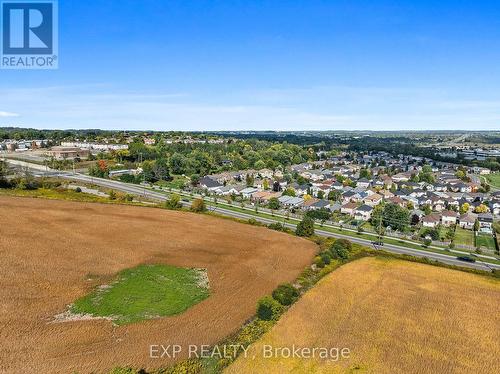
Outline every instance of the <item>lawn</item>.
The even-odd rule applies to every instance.
[[[72,305],[71,312],[79,314],[90,314],[96,317],[107,317],[113,319],[116,324],[120,325],[148,319],[179,314],[183,312],[193,305],[203,300],[209,296],[208,283],[205,272],[195,269],[188,269],[165,265],[141,265],[134,268],[125,270],[119,273],[116,280],[109,285],[103,285],[86,296],[79,299]]]
[[[487,182],[497,188],[500,188],[500,173],[493,173],[491,174],[486,176],[486,179],[489,181]]]
[[[225,374],[276,373],[442,373],[489,373],[498,371],[498,356],[500,352],[500,344],[498,338],[499,315],[490,311],[497,310],[500,299],[500,280],[448,269],[421,264],[385,258],[365,258],[342,266],[326,277],[310,290],[280,318],[277,324],[258,341],[250,346],[246,356],[242,355],[226,369]],[[334,349],[333,357],[312,356],[311,351],[315,348]],[[294,347],[310,349],[303,357],[290,355],[283,347],[290,349]],[[337,350],[348,348],[350,353],[346,359],[335,355]],[[269,346],[274,350],[269,355]]]
[[[172,180],[170,181],[162,181],[155,183],[158,185],[163,187],[181,190],[189,183],[189,179],[185,177],[181,176],[174,176]]]
[[[42,198],[60,200],[70,200],[86,202],[110,202],[109,199],[90,194],[84,193],[83,192],[79,193],[74,190],[67,189],[61,188],[56,188],[52,189],[40,188],[33,190],[12,189],[0,189],[0,195],[15,196],[27,197]]]
[[[473,247],[474,247],[474,235],[473,231],[469,230],[466,230],[462,228],[457,226],[455,233],[455,242],[456,244],[467,245]]]
[[[478,234],[476,237],[476,246],[479,247],[485,247],[490,250],[495,251],[496,249],[495,241],[492,235],[486,234]]]

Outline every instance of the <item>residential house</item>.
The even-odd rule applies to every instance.
[[[335,212],[340,211],[341,207],[341,204],[337,203],[330,203],[330,205],[328,209],[333,212]]]
[[[490,202],[490,211],[496,216],[500,215],[500,200],[494,200]]]
[[[382,190],[378,192],[378,193],[382,195],[384,200],[387,200],[395,196],[394,195],[392,192],[391,192],[387,190]]]
[[[207,176],[201,178],[199,182],[200,187],[210,191],[213,191],[218,189],[223,186],[223,185],[218,182],[215,180]]]
[[[450,226],[456,224],[459,217],[459,215],[457,212],[448,210],[445,210],[441,212],[441,221],[444,226]]]
[[[355,192],[351,190],[352,191],[347,191],[342,194],[342,203],[345,204],[349,202],[353,202],[358,200],[358,196],[360,196]]]
[[[276,193],[271,191],[260,191],[253,193],[251,196],[251,201],[256,202],[262,203],[267,200],[266,199],[266,198],[270,199],[272,197],[276,195]]]
[[[304,199],[299,197],[283,196],[277,199],[281,202],[280,203],[287,207],[297,207],[301,206],[304,202]]]
[[[330,202],[327,200],[322,199],[316,201],[312,204],[310,205],[310,209],[316,210],[317,209],[330,209]]]
[[[354,212],[357,207],[357,204],[352,202],[348,202],[348,203],[342,205],[340,211],[343,214],[354,215]]]
[[[319,199],[313,198],[309,199],[308,199],[303,202],[302,207],[305,210],[311,210],[311,206],[315,203],[319,201]]]
[[[357,220],[368,221],[371,217],[371,215],[373,211],[373,207],[372,207],[368,205],[364,204],[354,210],[354,218]]]
[[[471,213],[463,213],[459,218],[459,226],[462,228],[472,230],[474,227],[475,222],[477,218],[477,214]]]
[[[392,176],[392,181],[395,182],[408,182],[411,177],[411,173],[406,172],[404,173],[399,173],[395,175]]]
[[[492,234],[493,215],[490,213],[482,213],[478,215],[479,226],[479,231],[485,233]]]
[[[426,227],[434,228],[438,226],[441,220],[441,216],[439,214],[435,213],[422,217],[421,221],[423,226]]]
[[[398,196],[395,196],[387,200],[390,203],[398,205],[401,207],[405,207],[405,202],[402,198]]]
[[[237,195],[239,194],[239,190],[234,186],[230,185],[225,185],[227,186],[222,186],[214,190],[214,191],[217,195],[221,195],[225,196],[230,195]]]
[[[261,177],[265,179],[265,178],[269,179],[273,178],[273,171],[269,169],[265,168],[260,170],[259,169],[258,173]]]
[[[257,188],[253,187],[246,187],[240,191],[240,195],[241,194],[243,198],[251,198],[252,194],[253,194],[259,191]]]
[[[356,183],[356,187],[361,187],[366,189],[367,188],[370,186],[370,182],[369,180],[365,178],[360,178]]]
[[[375,206],[381,203],[383,198],[382,195],[377,194],[374,194],[367,196],[363,201],[366,205],[374,207]]]

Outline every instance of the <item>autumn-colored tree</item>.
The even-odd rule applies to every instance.
[[[469,203],[464,203],[460,208],[460,213],[463,214],[468,212],[470,207]]]
[[[478,213],[486,213],[488,211],[488,207],[486,205],[482,204],[481,204],[475,208],[475,212]]]
[[[107,171],[108,170],[108,166],[106,161],[104,160],[99,160],[98,163],[98,168],[103,172]]]
[[[200,198],[198,199],[193,200],[191,207],[191,210],[194,212],[203,212],[207,210],[207,208],[204,200]]]

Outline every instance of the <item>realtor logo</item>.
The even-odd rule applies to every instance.
[[[53,0],[0,0],[1,44],[0,67],[6,69],[56,69],[58,64],[57,2]]]

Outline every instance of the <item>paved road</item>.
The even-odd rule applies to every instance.
[[[378,246],[375,248],[386,251],[400,254],[404,254],[424,258],[424,257],[451,265],[464,266],[482,270],[500,269],[500,265],[490,264],[480,261],[473,263],[469,263],[459,260],[455,257],[444,254],[431,252],[388,244],[384,244],[383,248]],[[142,196],[156,200],[165,201],[169,198],[165,194],[148,189],[144,187],[116,181],[90,177],[86,175],[79,174],[63,173],[61,177],[84,182],[91,183],[105,187],[112,188],[124,192]],[[282,222],[287,228],[295,229],[296,225],[291,223],[284,222],[280,219],[274,219],[259,217],[249,214],[226,209],[218,206],[210,209],[219,214],[246,220],[252,218],[267,224],[277,222]],[[327,237],[344,238],[356,243],[371,247],[373,247],[372,241],[347,235],[339,234],[317,229],[315,233]],[[186,207],[191,204],[187,202],[182,202]]]
[[[75,174],[67,172],[62,172],[54,170],[48,170],[42,171],[37,167],[35,173],[89,183],[123,192],[128,193],[158,201],[165,201],[169,198],[163,193],[154,191],[142,186],[88,176],[83,174]],[[459,260],[453,256],[389,244],[384,244],[383,247],[376,246],[375,248],[390,252],[409,255],[423,258],[427,258],[447,264],[468,267],[483,270],[500,269],[500,265],[486,263],[482,261],[477,261],[474,263],[470,263]],[[210,209],[219,214],[247,220],[251,218],[266,224],[270,223],[279,222],[283,223],[288,228],[295,229],[295,224],[285,222],[281,219],[274,219],[259,217],[249,214],[226,209],[219,206]],[[344,238],[356,243],[370,247],[374,247],[371,241],[364,239],[317,229],[315,233],[327,237]],[[190,202],[181,201],[185,206],[189,206]]]

